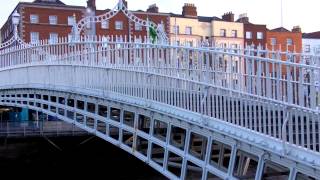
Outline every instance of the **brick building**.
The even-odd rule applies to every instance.
[[[234,14],[230,12],[223,15],[222,18],[212,17],[198,16],[197,8],[194,4],[186,3],[182,9],[182,14],[176,14],[170,13],[170,22],[171,28],[170,37],[172,43],[184,44],[190,46],[198,46],[205,42],[211,45],[220,46],[237,47],[235,48],[243,47],[243,23],[235,22],[234,19]]]
[[[302,37],[301,28],[297,26],[290,31],[282,27],[270,30],[267,31],[267,48],[270,50],[276,50],[294,52],[301,53],[302,51]]]
[[[245,14],[241,14],[238,19],[237,22],[240,22],[244,24],[244,45],[245,47],[249,46],[255,48],[260,47],[264,49],[266,48],[267,39],[266,38],[267,33],[267,29],[266,25],[254,24],[249,21],[249,17]]]
[[[18,29],[19,36],[26,42],[36,42],[43,39],[48,39],[51,41],[55,41],[60,37],[71,37],[71,31],[75,20],[76,22],[85,17],[90,13],[90,15],[100,15],[110,10],[111,9],[103,10],[97,10],[96,7],[95,0],[87,0],[87,7],[67,5],[59,0],[36,0],[30,3],[20,2],[15,8],[12,13],[16,10],[21,14],[21,20]],[[142,37],[147,35],[147,29],[138,25],[129,20],[122,12],[120,12],[108,21],[104,21],[100,23],[86,25],[84,32],[88,34],[107,35],[115,35],[128,36],[126,37],[142,36]],[[160,25],[161,24],[165,31],[169,32],[169,16],[166,14],[158,12],[158,8],[153,4],[146,12],[142,11],[133,11],[133,14],[143,19],[148,19],[153,22]],[[1,38],[3,42],[9,39],[13,36],[13,26],[11,20],[11,14],[8,19],[1,29]]]
[[[73,6],[67,5],[62,2],[58,0],[53,1],[45,0],[35,0],[33,3],[21,2],[14,8],[13,13],[16,9],[21,16],[21,20],[18,29],[19,36],[26,42],[35,42],[41,39],[48,39],[55,40],[59,37],[67,37],[71,31],[74,20],[74,14],[77,20],[78,20],[84,17],[83,14],[85,11],[85,7],[77,6]],[[13,26],[11,20],[11,14],[1,29],[1,33],[2,41],[3,42],[9,39],[13,36]]]

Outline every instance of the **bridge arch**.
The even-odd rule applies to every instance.
[[[147,99],[126,96],[124,87],[118,86],[122,83],[115,74],[111,73],[120,69],[101,68],[82,65],[73,66],[60,64],[41,64],[30,66],[23,66],[0,71],[0,76],[5,78],[1,80],[0,105],[25,107],[51,115],[70,123],[74,123],[79,127],[100,137],[132,154],[171,179],[184,179],[190,173],[202,179],[210,177],[228,178],[232,179],[244,174],[251,162],[258,167],[253,175],[255,179],[260,179],[268,161],[268,167],[286,167],[286,175],[292,179],[300,172],[316,177],[318,171],[309,167],[307,169],[295,167],[296,162],[302,166],[302,162],[289,156],[283,155],[281,150],[273,153],[270,148],[256,143],[264,139],[267,143],[273,141],[256,133],[256,137],[249,138],[247,143],[242,139],[253,134],[248,131],[230,124],[222,122],[212,118],[208,123],[200,114],[194,113],[160,103],[152,102]],[[79,73],[85,74],[83,77],[111,77],[107,83],[116,81],[120,84],[112,91],[102,91],[101,86],[109,84],[101,84],[104,80],[92,83],[92,79],[82,79]],[[128,70],[122,70],[122,75],[125,71],[129,76],[133,76],[134,71]],[[67,76],[70,72],[79,79]],[[142,94],[147,91],[141,89]],[[56,77],[58,73],[62,78]],[[94,72],[94,74],[87,74],[89,72]],[[224,160],[228,162],[226,166]],[[104,115],[107,110],[107,116]]]

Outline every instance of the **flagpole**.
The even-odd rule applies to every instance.
[[[283,27],[283,0],[281,0],[281,27]]]

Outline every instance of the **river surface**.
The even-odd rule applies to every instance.
[[[87,140],[91,137],[70,137],[68,138],[51,138],[49,139],[57,145],[57,148],[44,138],[20,139],[9,139],[6,141],[3,139],[0,140],[0,169],[2,177],[10,177],[10,179],[14,179],[23,177],[23,179],[67,179],[105,179],[117,179],[140,180],[165,180],[166,178],[161,175],[150,167],[134,157],[114,146],[96,137]]]

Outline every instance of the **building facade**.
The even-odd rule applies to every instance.
[[[316,32],[310,33],[305,33],[304,32],[302,41],[303,47],[303,53],[311,55],[320,55],[320,31]]]
[[[68,37],[71,31],[74,22],[84,17],[85,7],[77,6],[73,6],[67,5],[62,2],[58,0],[54,1],[42,0],[37,0],[31,3],[20,2],[13,11],[13,13],[16,9],[21,16],[21,20],[18,29],[19,36],[26,42],[32,42],[34,43],[44,39],[48,39],[51,41],[57,41],[59,37]],[[13,35],[13,26],[11,20],[11,15],[1,29],[2,42],[9,40]]]
[[[170,35],[171,43],[176,43],[181,45],[196,46],[206,45],[224,47],[234,47],[239,48],[243,47],[244,42],[243,35],[243,23],[234,22],[234,14],[230,13],[224,14],[222,18],[214,17],[210,17],[198,16],[197,7],[193,4],[188,4],[188,3],[183,6],[182,14],[170,14]]]
[[[267,47],[269,50],[280,51],[284,51],[301,53],[302,51],[302,35],[300,27],[296,26],[290,31],[282,27],[270,30],[267,31]]]
[[[245,14],[241,14],[238,19],[237,22],[240,22],[244,24],[244,45],[245,47],[258,48],[258,47],[265,50],[267,41],[266,42],[267,29],[266,25],[254,24],[249,21],[249,17]]]
[[[55,42],[62,37],[68,37],[71,41],[71,33],[73,25],[83,18],[90,16],[101,15],[111,10],[110,9],[104,10],[97,10],[96,7],[95,0],[87,0],[87,7],[81,6],[73,6],[65,4],[59,0],[35,0],[34,2],[28,3],[21,2],[14,8],[13,13],[16,9],[21,16],[21,20],[18,29],[19,36],[26,42],[36,43],[40,40],[44,40],[49,39],[49,42]],[[109,20],[104,21],[97,23],[93,22],[87,23],[81,34],[104,36],[118,36],[135,39],[135,37],[143,37],[147,36],[147,28],[133,22],[123,13],[119,12],[118,14]],[[165,32],[169,33],[169,15],[164,13],[159,13],[157,7],[154,5],[149,7],[148,11],[131,11],[134,15],[140,18],[154,22],[163,28]],[[10,16],[1,29],[1,34],[2,42],[9,40],[13,35],[13,27]],[[125,2],[126,6],[129,5]]]

